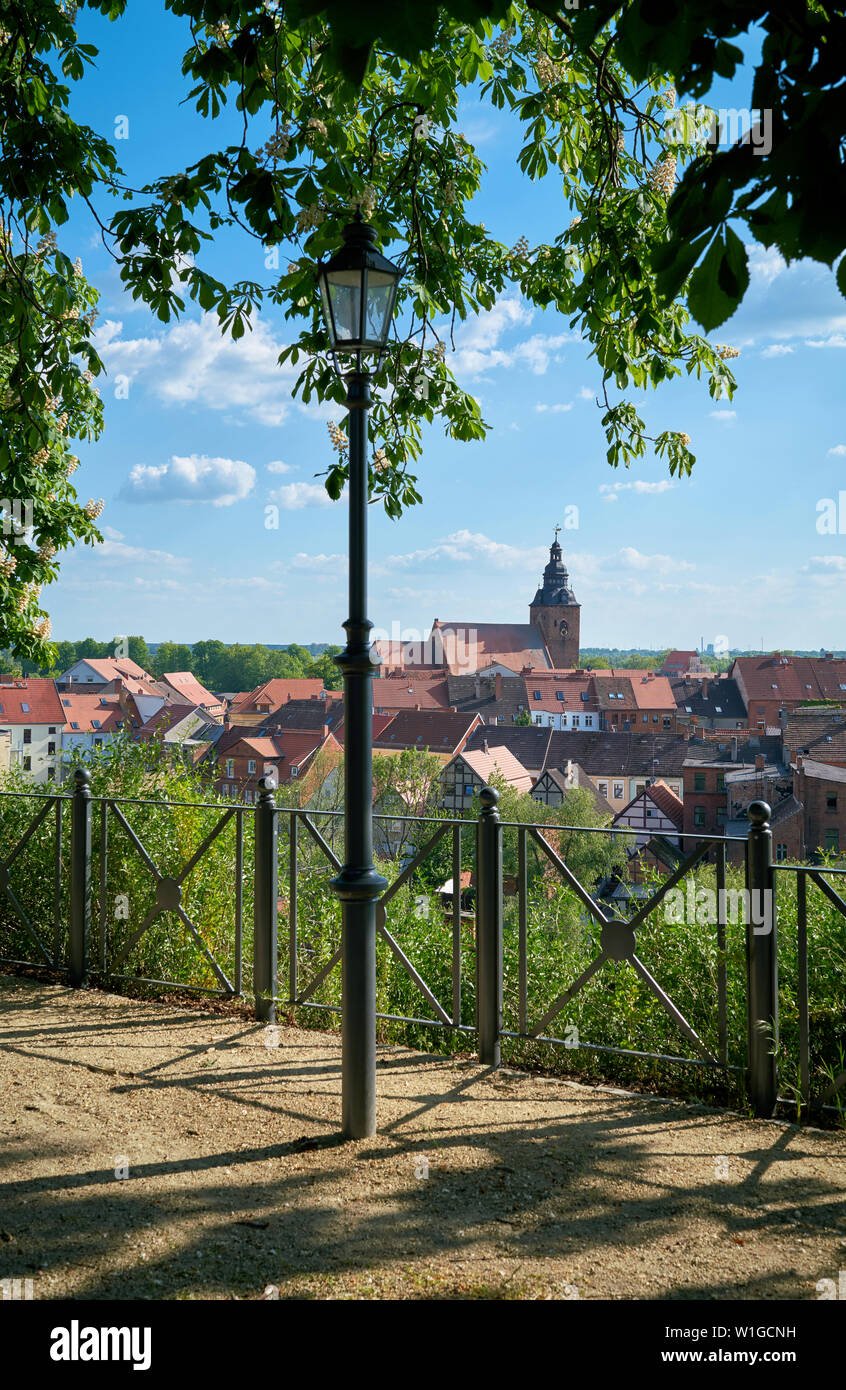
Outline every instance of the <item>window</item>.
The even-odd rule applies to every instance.
[[[642,722],[644,723],[648,723],[649,718],[648,714],[644,713],[642,716]]]
[[[471,798],[474,794],[474,789],[473,784],[469,783],[464,783],[464,795]]]
[[[543,722],[541,715],[534,715],[534,724],[540,726]]]
[[[291,777],[297,777],[299,773],[299,766],[291,766]]]
[[[95,747],[99,747],[102,746],[102,738],[96,737],[92,740]]]
[[[664,730],[667,730],[671,728],[671,718],[667,716],[664,716],[662,721]]]
[[[70,726],[73,731],[79,731],[79,725],[77,721],[72,721]]]
[[[694,790],[700,792],[706,791],[706,778],[704,772],[699,771],[694,773]]]
[[[725,807],[718,807],[716,814],[718,828],[724,826],[727,818],[727,812]]]
[[[252,759],[248,761],[248,774],[254,774],[256,771],[256,760]]]
[[[47,781],[55,781],[55,768],[52,766],[48,766],[47,771]]]
[[[787,845],[784,843],[778,843],[776,846],[776,861],[779,863],[785,862],[788,856]]]
[[[652,722],[653,724],[657,724],[659,720],[659,717],[657,713],[652,715]]]
[[[536,701],[541,699],[541,690],[533,690],[533,697]]]
[[[48,733],[51,734],[55,734],[56,732],[56,727],[51,725],[48,729]]]
[[[21,711],[26,713],[30,713],[30,708],[28,703],[22,701],[21,706]]]
[[[593,728],[594,724],[593,715],[588,713],[585,717],[585,728]]]
[[[559,701],[563,702],[565,698],[565,692],[560,690],[556,691],[556,697]]]
[[[699,827],[704,827],[706,823],[706,808],[703,806],[696,806],[694,809],[694,826]]]
[[[718,792],[723,792],[726,790],[725,779],[725,772],[718,772],[716,779],[716,788]]]
[[[608,785],[607,781],[598,781],[598,789],[600,794],[607,797],[608,793]]]
[[[613,799],[622,799],[624,794],[624,787],[622,782],[615,782],[613,785]]]
[[[95,729],[101,729],[101,721],[96,719],[92,719],[92,727]]]
[[[572,727],[577,729],[580,725],[580,716],[575,713],[572,717]]]
[[[252,790],[247,789],[244,793],[244,800],[245,804],[252,804],[253,798]]]
[[[23,731],[23,743],[26,745],[31,744],[32,738],[32,730],[26,727]]]
[[[718,706],[715,706],[716,713],[722,714],[722,707]]]
[[[839,851],[839,831],[836,829],[827,829],[825,833],[825,850]]]
[[[826,798],[826,812],[837,812],[837,794],[829,794]]]
[[[56,745],[55,741],[48,741],[48,756],[55,755],[56,751]]]
[[[225,774],[227,778],[231,778],[235,776],[234,767],[234,759],[227,759],[225,764],[226,770]]]
[[[31,771],[31,756],[27,756],[23,758],[23,770],[28,772]]]
[[[229,788],[228,784],[224,783],[223,782],[221,790],[222,794],[225,798],[229,793]]]

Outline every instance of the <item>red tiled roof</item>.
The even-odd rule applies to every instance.
[[[140,679],[148,678],[149,674],[133,660],[128,658],[80,658],[80,662],[73,662],[74,667],[83,661],[107,682],[119,677],[124,676]]]
[[[535,671],[525,675],[526,704],[532,712],[540,711],[553,713],[567,711],[571,712],[584,709],[592,710],[596,708],[591,686],[592,678],[591,673],[580,671],[557,670],[553,671]],[[589,695],[590,699],[582,699],[582,694]],[[540,698],[535,698],[535,691],[540,692]],[[562,693],[565,698],[559,699],[558,692]]]
[[[460,749],[472,730],[482,723],[479,714],[469,712],[459,713],[448,710],[425,711],[401,710],[391,719],[389,728],[380,735],[374,737],[374,747],[384,750],[414,747],[422,749],[427,747],[430,752],[451,754]]]
[[[794,701],[832,699],[841,703],[846,702],[846,659],[836,658],[783,657],[777,652],[754,657],[737,657],[729,674],[740,678],[749,705],[754,702],[790,700]]]
[[[163,731],[172,727],[193,712],[197,705],[191,704],[178,705],[174,704],[165,704],[137,730],[137,737],[144,739],[151,737],[160,727]]]
[[[86,732],[113,732],[122,727],[124,716],[117,695],[103,695],[92,692],[59,693],[63,712],[64,731],[69,733]],[[99,721],[95,729],[94,720]]]
[[[213,709],[222,708],[222,702],[211,692],[206,689],[191,672],[164,673],[160,682],[166,684],[184,701],[194,706]]]
[[[404,709],[450,709],[448,682],[444,677],[428,678],[415,674],[410,676],[381,678],[373,681],[373,708],[380,711],[394,712]]]
[[[679,828],[683,826],[683,803],[674,791],[661,780],[644,788],[645,793],[662,812]]]
[[[230,706],[233,715],[242,712],[272,710],[292,699],[319,697],[325,688],[322,680],[310,678],[274,678],[247,692],[241,692],[234,697]],[[341,698],[340,692],[330,691],[326,693],[330,699]]]
[[[433,632],[437,631],[443,644],[446,663],[451,673],[458,674],[480,670],[492,665],[500,665],[519,675],[526,668],[548,670],[553,666],[539,629],[529,624],[442,622],[435,620]],[[466,659],[471,663],[469,668],[463,663]]]
[[[0,684],[0,726],[13,724],[28,725],[46,724],[51,725],[64,725],[65,715],[54,681],[50,679],[29,677],[24,679],[17,679],[11,684]]]

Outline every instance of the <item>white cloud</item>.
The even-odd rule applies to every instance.
[[[558,351],[565,343],[579,341],[579,335],[571,332],[552,335],[537,333],[509,346],[499,345],[503,336],[517,329],[528,327],[533,317],[533,310],[516,296],[508,295],[498,299],[492,309],[481,312],[456,329],[456,348],[449,363],[458,378],[476,379],[496,368],[523,364],[536,375],[543,375]]]
[[[139,382],[163,403],[177,405],[191,404],[215,411],[241,411],[265,426],[279,426],[290,410],[292,388],[301,368],[290,363],[280,366],[277,358],[285,345],[275,337],[265,322],[257,317],[242,339],[235,342],[221,333],[216,317],[207,314],[198,319],[179,321],[156,337],[124,338],[122,321],[106,320],[96,335],[96,345],[112,378],[123,373],[132,383]],[[311,416],[338,415],[340,408],[331,402],[326,407],[296,407]]]
[[[736,419],[736,411],[727,409],[712,410],[709,415],[715,420],[724,422]]]
[[[195,454],[188,456],[172,456],[170,462],[162,465],[135,465],[119,494],[124,500],[137,502],[156,501],[208,502],[217,507],[228,506],[245,497],[252,491],[256,476],[255,469],[244,461]]]
[[[467,563],[483,558],[499,569],[506,568],[536,569],[544,566],[548,560],[548,545],[523,549],[504,543],[495,541],[483,534],[462,530],[453,533],[435,543],[433,547],[389,556],[374,566],[374,573],[435,564],[439,565],[444,562]]]
[[[552,413],[562,413],[569,412],[573,408],[572,403],[563,404],[563,403],[548,404],[538,402],[535,408],[536,412],[541,413],[549,412]]]
[[[284,510],[301,510],[308,507],[330,507],[336,504],[322,485],[303,482],[293,482],[279,487],[268,494],[269,500],[278,505]]]
[[[692,570],[696,567],[688,562],[678,560],[668,555],[660,554],[647,555],[640,552],[633,547],[622,547],[619,553],[619,558],[624,568],[636,570],[650,570],[657,573],[663,573]]]
[[[578,395],[580,399],[591,401],[595,401],[596,397],[596,392],[584,386],[579,389]]]
[[[267,471],[274,474],[284,474],[292,471],[291,466],[281,461],[278,460],[267,463]]]
[[[832,570],[840,572],[846,571],[846,556],[840,555],[830,555],[826,556],[813,556],[810,560],[810,567],[815,567],[823,572],[832,571]]]
[[[846,348],[846,334],[839,332],[835,332],[825,338],[812,339],[810,338],[806,339],[806,346],[817,349],[822,348]]]
[[[638,494],[653,495],[664,493],[675,488],[677,483],[669,479],[663,479],[653,483],[638,479],[628,482],[618,482],[611,484],[603,484],[599,485],[599,491],[606,501],[616,501],[620,492],[631,490]]]
[[[746,245],[749,261],[750,282],[759,283],[766,287],[770,285],[774,280],[788,269],[787,263],[775,247],[765,247],[756,242]]]
[[[834,446],[827,451],[829,455],[841,456],[846,455],[846,444],[839,444]]]
[[[347,556],[340,554],[324,554],[312,555],[301,552],[291,558],[288,563],[291,568],[308,570],[313,571],[330,569],[337,573],[346,574]]]
[[[791,354],[795,351],[792,346],[782,343],[774,343],[763,350],[762,356],[766,358],[771,358]]]

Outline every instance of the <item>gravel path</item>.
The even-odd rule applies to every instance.
[[[280,1027],[277,1047],[268,1047],[264,1027],[248,1020],[0,976],[2,1183],[0,1187],[0,1278],[32,1278],[34,1298],[424,1298],[817,1299],[816,1283],[846,1269],[846,1135],[747,1120],[703,1108],[536,1078],[393,1048],[379,1050],[379,1135],[353,1144],[338,1143],[340,1045],[336,1036]]]

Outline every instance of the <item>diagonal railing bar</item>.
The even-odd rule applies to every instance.
[[[388,945],[394,955],[443,1022],[448,1026],[452,1024],[452,1020],[443,1008],[429,987],[385,926],[377,922],[377,930]]]
[[[293,1003],[301,1003],[307,1001],[312,994],[318,989],[341,959],[341,948],[340,945],[330,959],[306,987],[298,993]]]
[[[539,832],[536,827],[531,826],[529,830],[533,838],[544,851],[557,870],[581,900],[594,918],[603,926],[607,926],[609,920],[595,901],[552,847]]]
[[[819,871],[812,870],[807,874],[816,885],[820,888],[831,903],[842,916],[846,917],[846,902],[822,876]]]
[[[49,954],[10,885],[7,884],[5,890],[7,896],[28,933],[43,956],[46,963],[51,969],[55,969],[57,963]]]
[[[544,1028],[554,1019],[589,981],[609,957],[602,951],[589,965],[569,988],[557,998],[544,1015],[536,1027],[530,1031],[529,1036],[536,1037],[543,1032]]]
[[[234,994],[235,990],[233,985],[217,962],[213,954],[207,946],[195,925],[181,906],[177,906],[173,910],[189,931],[219,981],[229,993]]]
[[[162,913],[164,909],[156,904],[148,913],[141,925],[134,931],[132,935],[124,944],[114,961],[113,966],[114,971],[120,969],[125,963],[134,948],[148,929]]]
[[[642,962],[634,953],[627,958],[632,967],[658,1000],[669,1016],[694,1045],[704,1060],[718,1066],[719,1062],[710,1052],[694,1030]]]
[[[176,877],[176,882],[181,884],[202,856],[221,832],[229,821],[235,814],[235,807],[230,807],[224,814],[209,833],[194,853],[188,862]]]
[[[28,841],[44,820],[57,798],[47,798],[42,808],[36,815],[20,840],[4,862],[4,866],[9,869]]]
[[[637,928],[662,900],[666,895],[708,851],[709,845],[705,843],[699,845],[690,855],[685,858],[647,901],[641,905],[629,920],[629,924],[633,929]]]
[[[821,1095],[819,1104],[823,1105],[834,1098],[835,1094],[844,1089],[846,1085],[846,1070],[844,1070],[832,1082]]]
[[[379,901],[384,906],[407,881],[416,869],[451,828],[451,823],[447,823],[439,829],[435,833],[419,851],[398,877],[392,883]]]
[[[307,815],[302,815],[300,818],[317,844],[323,851],[336,871],[340,872],[342,866],[341,862]]]
[[[459,1027],[461,1023],[462,991],[462,970],[461,941],[462,922],[461,865],[462,860],[461,827],[453,824],[452,863],[453,881],[452,928],[452,982],[453,1024]]]
[[[207,946],[197,928],[180,905],[169,907],[158,903],[147,915],[143,922],[124,945],[115,960],[114,966],[115,970],[121,967],[147,930],[165,911],[173,911],[187,928],[221,984],[230,993],[235,994],[234,987]],[[112,810],[124,828],[139,855],[154,877],[157,887],[164,881],[164,877],[152,859],[139,838],[114,802],[108,802]],[[199,853],[195,852],[188,864],[174,881],[179,884],[223,828],[234,813],[234,808],[230,808],[221,818],[202,844]]]
[[[113,813],[124,828],[142,860],[153,875],[157,883],[161,881],[163,877],[138,836],[129,823],[115,802],[109,801],[109,805]]]

